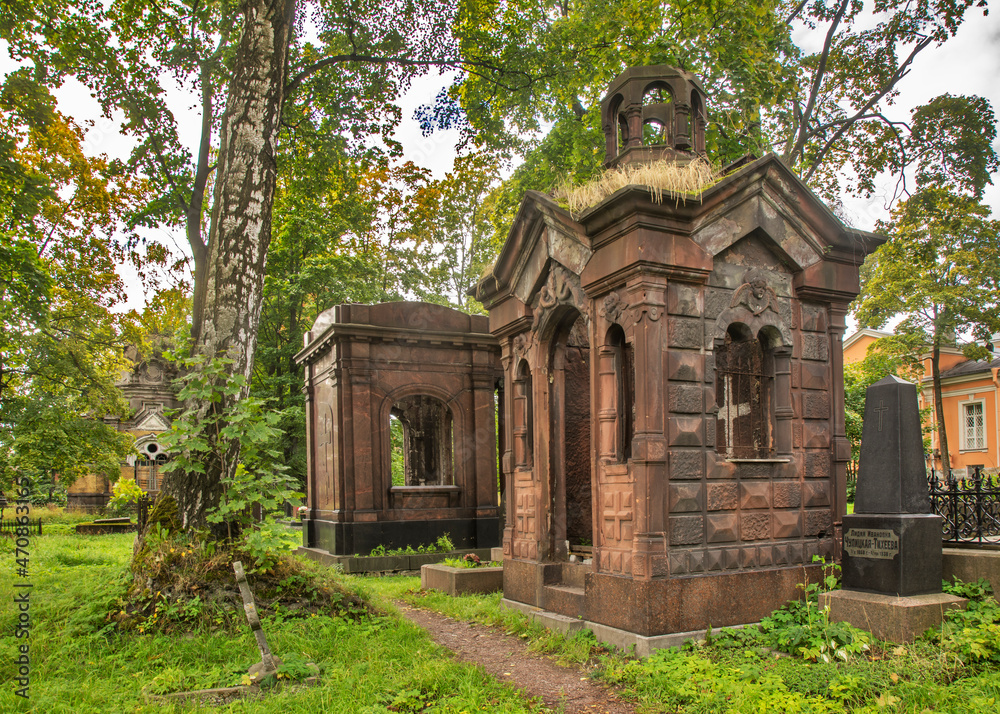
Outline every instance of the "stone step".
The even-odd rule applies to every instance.
[[[543,597],[542,608],[549,611],[572,618],[580,618],[584,615],[585,599],[584,588],[563,584],[552,584],[543,586]]]
[[[592,570],[591,566],[588,564],[563,563],[561,569],[561,584],[565,586],[569,586],[582,589],[585,585],[585,575]]]

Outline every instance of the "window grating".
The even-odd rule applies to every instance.
[[[731,458],[765,458],[771,455],[771,441],[768,398],[770,377],[768,373],[766,356],[759,341],[752,339],[744,341],[734,341],[727,336],[725,344],[716,349],[717,404],[719,408],[717,434],[717,449]]]
[[[985,448],[985,431],[983,402],[975,402],[964,405],[964,417],[965,449],[981,449]]]

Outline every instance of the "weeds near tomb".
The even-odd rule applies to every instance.
[[[232,561],[253,559],[253,551],[243,543],[230,544],[224,548],[199,536],[180,533],[169,534],[155,522],[149,531],[142,553],[132,563],[133,577],[125,593],[120,597],[110,618],[123,631],[133,630],[139,633],[161,632],[167,633],[194,628],[229,629],[242,627],[244,623],[242,601],[232,573]],[[249,577],[261,616],[283,619],[303,618],[321,614],[354,617],[368,614],[370,609],[366,601],[356,593],[327,578],[322,568],[290,556],[275,557],[268,568],[258,568]]]
[[[409,545],[401,548],[387,548],[383,545],[376,546],[366,557],[377,557],[407,555],[455,551],[455,547],[448,532],[437,538],[433,543],[418,546],[415,548]],[[354,557],[365,557],[358,554]]]
[[[1000,605],[992,595],[992,589],[988,581],[981,579],[974,583],[963,583],[956,578],[953,583],[944,582],[944,592],[968,599],[969,603],[965,610],[950,610],[946,612],[940,632],[929,632],[924,639],[941,647],[944,656],[954,658],[956,665],[969,666],[981,666],[987,664],[1000,664]]]
[[[870,634],[845,622],[830,621],[828,609],[819,607],[819,595],[839,588],[839,566],[818,557],[813,560],[823,566],[823,581],[799,585],[805,595],[802,600],[791,602],[762,620],[759,626],[724,630],[718,636],[708,639],[720,647],[761,646],[808,660],[829,663],[836,659],[846,662],[852,657],[863,655],[870,649],[872,638]]]
[[[498,567],[502,566],[502,562],[498,561],[484,561],[473,553],[468,553],[460,558],[446,558],[441,564],[451,567],[468,569],[482,567]]]

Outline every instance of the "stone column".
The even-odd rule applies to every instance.
[[[846,427],[844,406],[843,365],[843,336],[846,326],[846,316],[849,306],[845,303],[832,303],[830,307],[830,325],[831,399],[833,433],[832,437],[833,467],[833,514],[835,545],[835,559],[840,561],[843,535],[843,517],[846,512],[846,497],[847,463],[851,457],[851,447],[846,435]]]
[[[775,398],[774,412],[775,422],[775,453],[784,456],[792,454],[792,420],[794,416],[794,409],[792,404],[791,383],[791,355],[792,351],[790,346],[783,346],[773,350],[774,370],[775,380],[773,393]]]
[[[666,447],[666,426],[664,422],[664,400],[666,381],[664,370],[664,355],[668,342],[668,320],[665,316],[666,283],[664,279],[647,277],[630,287],[629,302],[634,323],[635,388],[635,418],[632,458],[634,481],[634,528],[632,574],[636,579],[647,579],[668,573],[666,553],[666,494],[667,490]]]

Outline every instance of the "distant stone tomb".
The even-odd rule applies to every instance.
[[[502,464],[507,507],[504,534],[504,592],[507,602],[646,637],[756,621],[799,594],[798,584],[819,574],[813,556],[837,556],[850,447],[845,435],[841,343],[848,306],[859,290],[858,265],[884,239],[846,227],[776,156],[745,161],[694,201],[653,198],[647,187],[625,187],[575,218],[546,195],[528,191],[493,269],[473,291],[489,310],[491,330],[500,342],[504,377],[510,398],[503,402]],[[603,104],[608,166],[658,159],[683,162],[704,154],[705,96],[694,76],[666,66],[631,69],[614,81]]]
[[[415,302],[399,302],[374,305],[341,305],[322,313],[306,337],[306,347],[295,358],[305,369],[308,454],[307,514],[303,521],[303,545],[336,555],[368,554],[378,546],[398,548],[428,544],[447,532],[458,548],[487,548],[500,544],[496,451],[495,401],[499,377],[499,348],[484,316],[471,316],[442,306]],[[393,421],[400,440],[394,484],[392,449]]]

